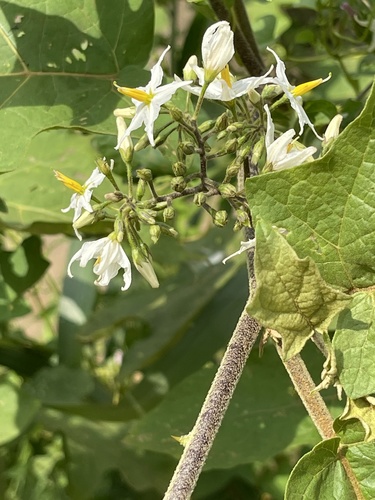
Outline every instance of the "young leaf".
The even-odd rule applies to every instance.
[[[313,334],[315,329],[323,331],[327,328],[332,318],[352,299],[348,296],[331,287],[323,280],[315,263],[309,258],[299,259],[295,252],[282,235],[268,225],[258,221],[256,228],[256,242],[255,269],[257,281],[257,288],[253,299],[248,306],[248,313],[258,319],[263,325],[278,331],[283,337],[283,355],[287,360],[300,352],[307,341]]]
[[[370,294],[364,293],[358,293],[353,297],[353,301],[350,308],[342,312],[339,317],[337,323],[337,329],[333,339],[333,345],[335,352],[339,379],[346,393],[350,398],[355,399],[363,397],[375,392],[375,297],[374,293]]]

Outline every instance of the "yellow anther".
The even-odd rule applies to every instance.
[[[295,96],[301,96],[318,86],[323,83],[330,79],[332,75],[331,76],[331,72],[328,77],[324,79],[320,78],[312,81],[306,82],[297,86],[292,90],[292,94]]]
[[[122,87],[118,86],[116,82],[114,82],[114,85],[120,93],[141,102],[143,102],[147,104],[151,103],[153,96],[153,95],[146,92],[140,89],[134,88]]]
[[[229,66],[227,64],[222,71],[220,75],[223,80],[227,83],[228,87],[232,88],[232,84],[231,77],[229,70]]]
[[[60,172],[54,169],[54,173],[57,179],[62,182],[65,186],[74,191],[82,195],[85,191],[85,190],[84,186],[83,186],[76,181],[66,176]]]

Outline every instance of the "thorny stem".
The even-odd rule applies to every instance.
[[[329,439],[336,436],[333,427],[333,420],[322,397],[319,392],[315,391],[315,385],[307,368],[304,362],[299,354],[286,361],[283,359],[281,346],[276,344],[278,353],[287,371],[298,394],[315,426],[323,439]],[[359,484],[349,462],[344,455],[339,453],[339,458],[355,493],[357,500],[364,500]]]

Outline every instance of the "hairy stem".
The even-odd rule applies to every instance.
[[[222,360],[189,438],[164,498],[164,500],[186,500],[190,498],[217,433],[253,346],[258,336],[261,326],[255,319],[249,316],[244,308],[226,350]],[[255,280],[253,258],[253,251],[249,250],[248,255],[248,267],[250,295],[255,291]]]
[[[277,351],[290,377],[297,392],[316,428],[323,439],[329,439],[336,436],[333,427],[333,420],[325,403],[319,392],[314,391],[315,385],[305,364],[300,355],[297,355],[287,361],[283,360],[281,346],[277,344]],[[357,500],[364,500],[359,484],[349,462],[344,455],[340,455],[340,461],[345,471],[355,493]]]

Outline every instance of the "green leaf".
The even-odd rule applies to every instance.
[[[1,407],[0,418],[0,445],[13,440],[21,435],[30,425],[33,421],[40,407],[40,402],[32,396],[23,391],[20,391],[15,382],[8,378],[3,377],[0,381],[0,403]]]
[[[320,443],[310,452],[303,456],[294,468],[288,482],[285,494],[285,500],[298,500],[329,499],[352,500],[355,496],[344,469],[339,461],[338,448],[340,442],[340,438],[334,438]]]
[[[369,443],[360,443],[349,447],[346,456],[360,485],[361,490],[366,500],[371,500],[375,498],[375,442]]]
[[[338,375],[341,383],[347,395],[351,398],[355,399],[375,393],[375,297],[374,293],[369,294],[363,293],[358,293],[353,296],[353,301],[349,309],[342,312],[339,317],[337,323],[337,329],[333,339],[333,343],[337,364]]]
[[[349,290],[373,285],[375,267],[373,253],[375,242],[375,197],[373,196],[375,180],[375,131],[374,122],[375,86],[361,115],[340,134],[327,154],[319,160],[284,171],[270,173],[249,179],[246,184],[247,196],[253,215],[259,219],[289,231],[287,239],[300,258],[311,257],[316,263],[323,279],[334,286]]]
[[[277,330],[283,336],[283,355],[287,360],[300,352],[307,341],[313,334],[315,329],[323,331],[327,328],[331,320],[352,298],[331,287],[321,278],[318,268],[310,258],[299,259],[295,252],[282,235],[277,230],[259,221],[256,227],[256,241],[255,268],[257,283],[257,288],[254,296],[247,308],[248,313],[258,319],[264,326]]]
[[[0,140],[0,164],[3,172],[23,166],[26,151],[33,138],[42,131],[55,127],[71,127],[103,133],[113,133],[114,127],[112,112],[121,98],[113,89],[113,79],[132,87],[145,83],[134,78],[134,65],[142,66],[147,62],[153,39],[154,8],[152,0],[113,0],[109,8],[105,0],[81,0],[73,3],[42,0],[30,8],[29,0],[18,0],[17,4],[13,2],[1,2],[0,21],[1,30],[0,49],[3,63],[0,67],[2,79],[1,123],[10,125],[3,128]]]
[[[333,427],[336,433],[340,436],[342,444],[351,444],[361,442],[363,442],[365,438],[365,431],[362,425],[359,420],[353,418],[353,419],[346,420],[344,421],[339,418],[335,419]]]
[[[89,394],[94,389],[94,383],[90,374],[82,370],[69,368],[65,366],[52,367],[42,368],[34,377],[34,378],[25,384],[25,390],[35,398],[37,398],[43,402],[43,404],[56,406],[60,404],[70,404],[82,402],[83,398]]]
[[[320,440],[317,432],[300,401],[294,392],[289,378],[274,349],[267,347],[261,360],[257,352],[253,352],[237,387],[205,466],[206,470],[218,468],[228,468],[249,462],[265,460],[285,450],[303,444],[312,445]],[[134,423],[125,442],[136,449],[157,451],[169,454],[177,458],[181,455],[182,447],[172,439],[170,435],[179,436],[187,434],[192,428],[217,368],[211,364],[205,366],[175,386],[158,406]]]

